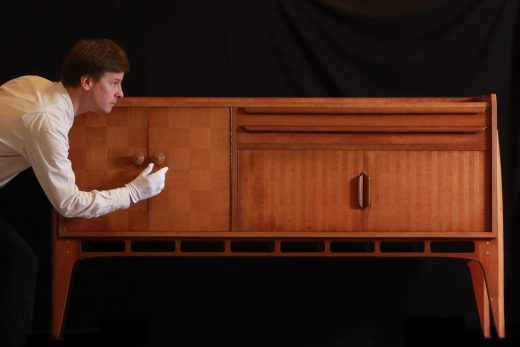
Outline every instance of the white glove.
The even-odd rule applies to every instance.
[[[129,191],[130,196],[132,201],[135,203],[141,200],[147,199],[154,196],[158,194],[163,190],[165,183],[165,175],[168,170],[168,167],[165,167],[152,174],[150,174],[153,169],[154,163],[149,163],[147,167],[131,182],[125,185]]]

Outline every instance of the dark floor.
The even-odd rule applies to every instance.
[[[130,347],[167,346],[285,346],[352,346],[356,347],[389,346],[395,345],[374,339],[374,332],[370,332],[370,329],[360,329],[355,335],[332,342],[330,338],[324,338],[324,342],[317,339],[319,333],[308,331],[299,332],[299,335],[275,336],[269,334],[259,335],[245,335],[238,332],[228,331],[224,333],[216,334],[210,330],[207,334],[189,337],[171,336],[170,340],[151,341],[150,330],[145,323],[133,322],[107,322],[96,331],[83,331],[69,332],[59,341],[52,340],[47,333],[36,333],[31,336],[27,346],[61,346],[65,347],[74,346],[126,346]],[[520,331],[509,331],[506,339],[500,340],[496,338],[486,339],[481,337],[480,331],[469,331],[462,328],[450,320],[426,320],[419,322],[412,322],[413,332],[408,331],[401,346],[406,347],[462,347],[469,346],[473,347],[520,346]],[[418,324],[428,323],[427,328]]]
[[[287,259],[185,259],[132,259],[92,260],[78,264],[75,271],[63,337],[61,341],[51,341],[48,329],[40,329],[30,337],[28,346],[133,346],[154,347],[171,346],[194,347],[202,346],[251,347],[329,347],[350,346],[357,347],[520,346],[520,329],[507,328],[507,339],[482,339],[469,276],[465,264],[451,261],[420,262],[394,259],[377,260]]]

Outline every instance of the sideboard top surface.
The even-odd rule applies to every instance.
[[[272,107],[276,109],[281,108],[311,108],[330,109],[340,108],[342,113],[348,113],[352,112],[359,113],[422,113],[426,112],[459,113],[478,113],[486,111],[490,106],[490,96],[477,97],[438,98],[311,98],[226,98],[204,97],[126,97],[120,100],[116,106],[121,107],[181,107],[185,106],[196,107],[231,107],[246,108],[249,113],[256,113],[255,107],[267,108]]]

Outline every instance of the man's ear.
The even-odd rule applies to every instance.
[[[80,85],[83,90],[88,91],[91,89],[93,82],[93,80],[92,76],[88,75],[82,75],[80,78]]]

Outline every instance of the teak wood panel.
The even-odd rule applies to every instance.
[[[82,190],[118,188],[134,179],[146,166],[154,154],[164,154],[165,162],[155,166],[154,170],[164,166],[169,166],[164,191],[154,198],[131,205],[129,209],[88,220],[79,218],[64,219],[66,233],[77,235],[95,231],[112,232],[138,232],[143,233],[161,231],[230,231],[230,127],[229,108],[132,108],[118,107],[109,115],[89,114],[78,117],[70,134],[70,156],[78,187]],[[132,163],[132,157],[136,154],[143,154],[145,161],[139,165]]]
[[[239,150],[239,213],[239,231],[282,232],[289,231],[362,231],[362,212],[355,204],[357,193],[355,177],[359,174],[363,158],[362,151],[308,150]]]
[[[490,195],[490,175],[489,158],[485,151],[365,151],[364,169],[370,177],[370,185],[371,205],[365,209],[364,231],[371,232],[491,232]]]

